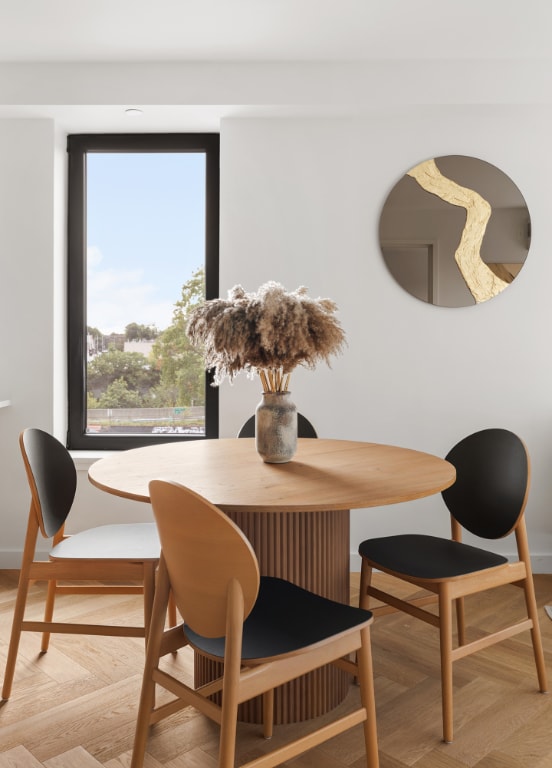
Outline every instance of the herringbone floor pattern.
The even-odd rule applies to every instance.
[[[455,742],[447,746],[440,741],[441,723],[438,642],[435,630],[402,614],[379,617],[372,628],[381,768],[467,768],[552,768],[552,696],[538,694],[528,632],[455,664]],[[48,654],[38,655],[39,636],[24,633],[11,699],[0,706],[0,768],[128,768],[132,743],[143,658],[143,643],[137,639],[53,636]],[[189,707],[156,727],[149,740],[145,768],[216,768],[218,727]],[[364,764],[360,726],[293,761],[295,768],[362,768]],[[57,618],[127,616],[131,623],[140,613],[140,600],[130,597],[70,597],[58,602]],[[470,599],[467,605],[469,619],[490,628],[499,625],[522,606],[521,590],[505,588]],[[4,667],[15,593],[16,573],[0,571],[0,676]],[[240,760],[250,759],[263,751],[263,740],[258,726],[239,724]],[[537,597],[541,607],[552,600],[552,576],[536,576]],[[552,678],[552,623],[542,609],[541,622],[547,659]],[[191,672],[190,656],[182,651],[166,663],[179,665],[185,675]],[[274,739],[285,741],[290,729],[308,729],[308,724],[276,727]],[[36,584],[32,590],[33,609],[37,618],[44,585]],[[345,711],[358,693],[353,685],[347,699],[340,707]],[[357,601],[353,585],[352,600]]]

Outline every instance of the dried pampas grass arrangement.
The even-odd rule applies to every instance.
[[[228,299],[207,300],[191,312],[187,326],[187,335],[194,346],[202,349],[206,369],[214,371],[214,385],[218,387],[227,377],[231,382],[242,369],[250,375],[259,374],[264,392],[282,392],[288,390],[290,374],[298,364],[313,369],[321,359],[329,365],[330,356],[341,352],[345,344],[345,333],[334,315],[338,306],[330,299],[314,299],[307,297],[307,288],[301,287],[290,294],[278,283],[269,281],[253,293],[246,293],[240,284],[229,290]]]

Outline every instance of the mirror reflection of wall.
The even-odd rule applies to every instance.
[[[500,294],[515,278],[525,262],[530,242],[530,216],[524,199],[517,187],[506,174],[494,166],[477,158],[454,155],[427,160],[412,168],[392,189],[384,204],[380,219],[379,235],[381,250],[390,273],[404,289],[419,299],[439,306],[458,307],[480,303]]]

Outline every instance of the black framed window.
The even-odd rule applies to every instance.
[[[116,450],[169,441],[218,437],[218,389],[211,386],[200,355],[190,345],[184,332],[188,311],[203,300],[219,296],[219,134],[84,134],[68,136],[68,444],[69,449]]]

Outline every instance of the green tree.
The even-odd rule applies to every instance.
[[[104,337],[104,348],[106,347],[109,349],[113,348],[120,351],[124,351],[124,347],[125,335],[121,333],[114,333],[114,332]]]
[[[93,353],[97,353],[102,351],[104,347],[104,335],[99,329],[95,327],[87,326],[87,334],[89,346],[89,352]]]
[[[99,408],[98,407],[98,401],[89,391],[87,394],[87,410]]]
[[[97,328],[95,327],[87,326],[87,334],[91,335],[96,338],[97,337],[102,337],[103,335],[101,331]]]
[[[185,331],[190,311],[205,299],[205,276],[203,267],[193,272],[192,276],[182,287],[180,299],[176,302],[171,325],[158,336],[152,350],[156,365],[160,373],[160,383],[155,395],[167,406],[185,406],[193,404],[200,405],[204,403],[204,388],[205,384],[203,358],[201,354],[191,346]]]
[[[124,352],[111,347],[108,351],[96,356],[87,365],[87,391],[99,399],[116,380],[123,379],[130,390],[134,390],[141,396],[145,395],[160,382],[160,373],[143,354],[136,352]],[[98,406],[102,407],[115,407],[113,406]]]
[[[158,334],[158,330],[155,326],[151,326],[140,324],[134,322],[129,324],[125,328],[125,334],[126,340],[131,341],[136,340],[140,341],[145,340],[151,340],[156,338]]]
[[[140,392],[129,389],[128,385],[124,378],[120,377],[111,383],[99,399],[98,404],[98,408],[137,408],[142,406]]]

